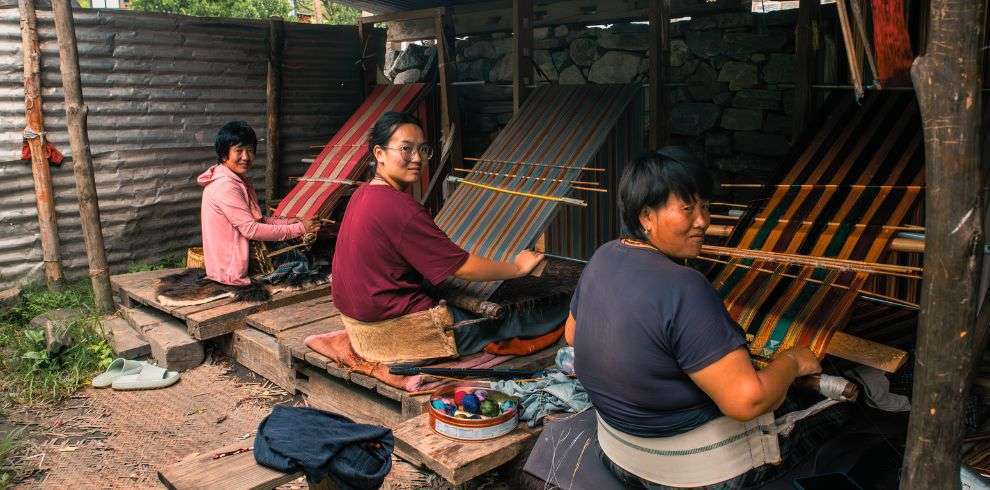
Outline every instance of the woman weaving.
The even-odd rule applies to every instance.
[[[375,178],[352,194],[343,218],[332,262],[332,293],[335,306],[340,310],[353,350],[365,360],[377,362],[419,361],[477,353],[491,342],[512,338],[540,336],[560,327],[566,317],[566,303],[547,309],[518,311],[499,320],[478,319],[472,314],[440,302],[429,294],[426,287],[435,286],[452,277],[473,281],[505,280],[528,275],[543,259],[543,255],[529,251],[520,252],[512,262],[497,262],[468,253],[449,239],[436,225],[425,208],[406,192],[410,185],[419,182],[422,167],[428,163],[434,151],[426,143],[423,129],[416,118],[406,113],[386,112],[370,131],[369,146],[375,160]]]
[[[821,372],[815,354],[803,347],[782,351],[760,372],[754,369],[741,328],[729,317],[717,293],[702,274],[682,264],[683,260],[698,256],[709,220],[708,203],[714,183],[704,167],[684,149],[666,148],[643,157],[626,168],[619,185],[620,213],[629,237],[600,246],[586,266],[572,300],[564,335],[574,347],[576,372],[598,413],[598,437],[607,467],[627,485],[654,488],[742,488],[767,477],[766,464],[800,458],[792,441],[806,442],[809,438],[795,434],[781,440],[778,452],[775,432],[769,442],[766,429],[774,424],[773,411],[781,405],[789,387],[797,377]],[[774,446],[764,455],[752,449]],[[805,422],[796,429],[808,431],[811,424]]]

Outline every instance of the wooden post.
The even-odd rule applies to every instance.
[[[911,73],[922,117],[925,148],[926,215],[925,262],[915,364],[913,398],[901,483],[901,489],[958,489],[960,485],[959,469],[964,407],[973,377],[975,364],[980,358],[986,343],[988,326],[979,324],[978,310],[981,269],[984,256],[984,174],[981,167],[981,130],[984,32],[988,0],[931,0],[928,36],[924,54],[914,61]]]
[[[649,52],[649,93],[650,115],[649,148],[655,150],[665,145],[669,135],[669,112],[668,95],[664,85],[669,64],[670,0],[651,0],[649,12],[650,35]]]
[[[265,179],[265,208],[272,208],[276,198],[279,194],[279,177],[280,149],[279,140],[280,118],[282,59],[284,44],[284,23],[280,17],[272,17],[269,24],[268,43],[269,50],[268,57],[266,93],[266,156]]]
[[[454,38],[454,29],[450,22],[451,16],[446,10],[442,14],[435,17],[435,25],[437,36],[437,52],[438,68],[441,96],[442,135],[444,139],[449,138],[453,126],[459,126],[459,106],[456,90],[450,83],[456,78],[453,70],[454,64],[450,62],[450,43]],[[453,132],[454,140],[452,144],[450,158],[451,168],[461,168],[462,160],[461,129]]]
[[[34,0],[19,0],[20,23],[22,42],[26,127],[31,134],[26,134],[31,153],[32,171],[36,196],[36,201],[46,284],[51,290],[65,282],[59,256],[59,238],[57,230],[57,218],[54,202],[54,194],[49,164],[45,151],[45,138],[40,81],[40,51],[38,42],[36,14]]]
[[[73,16],[69,0],[53,0],[52,4],[60,58],[60,66],[74,175],[78,194],[81,221],[95,303],[98,310],[103,313],[109,313],[114,309],[105,250],[88,136],[87,121],[88,110],[83,101]]]
[[[514,40],[513,87],[513,106],[514,112],[518,111],[524,101],[530,86],[533,82],[533,69],[532,52],[534,43],[533,30],[533,19],[534,15],[533,0],[513,0],[513,17],[512,21]]]
[[[797,23],[796,42],[795,98],[792,137],[794,143],[805,129],[807,125],[809,114],[813,111],[814,100],[812,87],[817,79],[817,49],[821,29],[820,18],[820,0],[800,0]]]
[[[360,76],[363,89],[363,96],[367,98],[377,81],[377,56],[376,51],[373,46],[370,46],[371,40],[371,34],[374,28],[372,24],[364,23],[361,18],[358,18],[357,23],[359,41],[360,57]],[[369,46],[372,54],[368,54]]]

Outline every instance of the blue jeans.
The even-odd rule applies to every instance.
[[[568,316],[568,302],[565,298],[552,304],[510,309],[501,319],[492,319],[484,318],[448,304],[447,306],[453,316],[455,340],[459,356],[480,352],[488,343],[519,337],[528,338],[543,335],[561,326]]]

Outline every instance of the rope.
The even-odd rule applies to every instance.
[[[583,207],[587,206],[586,202],[576,199],[549,195],[526,193],[487,185],[467,180],[459,177],[450,176],[446,179],[449,181],[461,183],[488,190],[524,197],[564,203]]]

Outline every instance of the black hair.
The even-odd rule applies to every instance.
[[[694,202],[697,197],[703,200],[710,200],[714,191],[714,183],[711,175],[703,163],[686,148],[670,146],[642,155],[624,169],[619,185],[618,201],[622,222],[624,226],[623,234],[630,235],[641,240],[647,240],[639,220],[640,214],[644,208],[652,208],[665,205],[671,193],[686,202]]]
[[[219,131],[215,139],[215,148],[219,162],[223,162],[227,157],[229,153],[229,149],[234,146],[251,146],[256,152],[257,148],[257,137],[255,132],[245,121],[229,121]]]
[[[392,111],[389,111],[382,114],[370,131],[368,145],[369,151],[372,152],[375,146],[379,146],[386,147],[390,139],[399,126],[406,124],[414,124],[422,129],[423,127],[419,119],[409,113]]]

